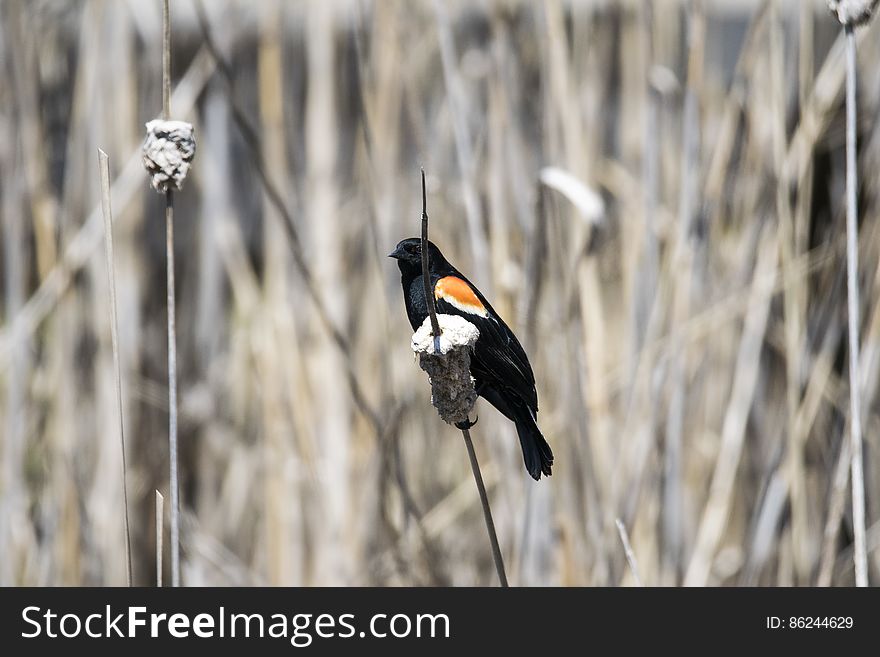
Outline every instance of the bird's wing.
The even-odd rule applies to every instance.
[[[534,375],[525,352],[515,336],[478,290],[463,277],[455,276],[445,276],[436,281],[434,290],[438,313],[461,315],[476,326],[480,334],[472,359],[472,368],[475,375],[497,388],[509,390],[524,400],[533,411],[537,412],[537,398]]]

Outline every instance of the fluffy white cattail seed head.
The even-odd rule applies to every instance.
[[[146,124],[147,134],[142,148],[144,165],[151,178],[151,185],[157,192],[164,193],[169,189],[169,184],[173,184],[176,189],[181,189],[193,159],[196,147],[194,137],[194,130],[192,124],[181,121],[166,121],[157,119]]]
[[[863,24],[869,21],[880,3],[880,0],[828,0],[828,6],[832,13],[836,15],[840,23],[844,25],[850,24],[854,26]]]
[[[472,349],[479,336],[479,330],[472,324],[460,316],[438,314],[437,318],[442,334],[439,339],[439,353],[435,352],[435,342],[429,317],[412,336],[412,348],[419,356],[420,367],[428,373],[432,390],[432,402],[443,420],[450,424],[465,422],[476,401],[477,396],[470,372],[470,358]]]

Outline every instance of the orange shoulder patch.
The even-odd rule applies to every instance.
[[[435,299],[442,299],[461,311],[486,317],[489,313],[467,282],[455,276],[447,276],[438,280],[434,289]]]

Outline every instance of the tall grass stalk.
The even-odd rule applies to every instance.
[[[620,518],[616,518],[615,522],[620,539],[625,553],[626,559],[633,577],[633,579],[637,586],[643,586],[639,575],[638,566],[636,558],[630,542],[628,533],[624,524]]]
[[[180,584],[179,496],[178,453],[177,363],[177,356],[174,241],[174,213],[173,192],[170,183],[165,193],[167,305],[168,381],[169,427],[169,483],[171,503],[170,514],[171,572],[172,586],[177,588]],[[169,0],[163,0],[162,93],[162,115],[164,120],[170,120],[171,74],[171,22]]]
[[[103,150],[98,149],[105,236],[105,252],[107,264],[110,299],[112,349],[113,353],[118,416],[119,423],[123,493],[124,528],[125,534],[127,586],[132,587],[132,557],[128,494],[126,454],[121,365],[120,358],[115,268],[114,262],[109,164],[109,158]]]
[[[164,497],[157,489],[155,492],[155,545],[156,567],[156,583],[157,587],[162,587],[163,577],[163,553],[164,507]]]
[[[862,441],[859,359],[859,320],[860,314],[858,268],[858,231],[856,133],[857,127],[856,85],[856,42],[853,24],[848,24],[844,27],[846,39],[846,221],[847,247],[847,290],[849,357],[851,472],[854,540],[854,558],[856,586],[867,587],[868,582]]]

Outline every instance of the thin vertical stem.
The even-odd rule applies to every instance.
[[[847,211],[847,274],[848,304],[850,404],[851,471],[853,514],[855,577],[857,587],[867,587],[868,581],[865,523],[864,480],[863,475],[859,359],[859,318],[857,180],[856,139],[856,44],[853,25],[845,25],[846,46],[846,114],[847,118],[846,151],[847,174],[846,179]]]
[[[163,542],[164,508],[164,498],[160,492],[156,489],[155,494],[155,512],[156,516],[155,520],[156,558],[156,581],[158,587],[162,587],[163,561]]]
[[[170,189],[166,193],[166,248],[167,270],[167,320],[168,354],[169,406],[169,446],[171,507],[170,512],[171,556],[172,587],[180,586],[179,559],[179,502],[178,461],[177,375],[175,309],[174,233],[173,212],[173,195]]]
[[[110,196],[109,158],[104,151],[98,148],[102,198],[102,208],[105,232],[105,251],[108,268],[108,279],[110,295],[111,329],[111,336],[114,364],[120,436],[124,515],[125,542],[126,548],[126,570],[127,586],[132,587],[132,558],[127,488],[127,475],[121,370],[118,328],[118,321],[112,229],[112,216]]]
[[[461,430],[468,453],[472,470],[479,494],[485,522],[491,545],[494,563],[502,587],[509,587],[500,546],[498,541],[487,494],[469,430],[463,427]]]
[[[643,586],[639,574],[637,562],[629,538],[625,525],[620,518],[616,518],[615,522],[624,550],[626,558],[634,579],[636,586]]]
[[[169,387],[169,445],[170,479],[169,483],[171,500],[170,519],[171,549],[171,569],[172,587],[180,586],[179,547],[179,501],[178,456],[177,375],[175,312],[174,250],[173,192],[170,185],[166,191],[166,206],[165,210],[166,228],[167,294],[168,373]],[[163,0],[163,78],[162,82],[163,94],[163,119],[170,120],[171,54],[171,26],[169,0]]]
[[[171,29],[169,0],[163,0],[163,38],[162,61],[162,95],[163,103],[162,118],[165,120],[170,120],[170,97],[171,61]]]
[[[426,208],[426,192],[425,173],[422,167],[421,172],[422,200],[423,202],[422,211],[421,248],[421,259],[423,279],[423,287],[431,323],[434,340],[434,349],[436,354],[440,352],[439,338],[441,334],[441,330],[437,319],[433,294],[432,293],[429,273],[428,256],[428,216]]]

